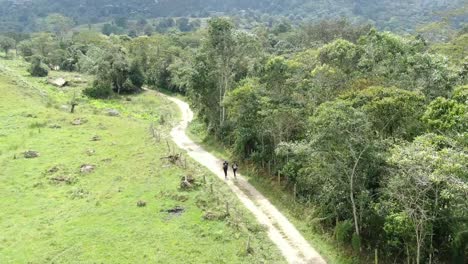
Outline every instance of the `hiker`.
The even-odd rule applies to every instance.
[[[237,179],[237,175],[236,174],[238,169],[238,165],[237,162],[234,162],[232,166],[233,171],[235,179],[236,177]]]
[[[229,166],[229,163],[226,161],[224,161],[223,166],[224,173],[225,175],[225,179],[227,179],[227,174]]]

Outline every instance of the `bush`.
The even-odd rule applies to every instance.
[[[335,228],[335,237],[338,242],[342,244],[347,244],[351,239],[353,231],[353,225],[351,221],[350,220],[346,220],[337,224]]]
[[[92,85],[92,86],[84,90],[83,93],[88,96],[94,98],[101,98],[99,99],[109,98],[112,94],[113,92],[111,83],[108,81],[99,80],[95,80]]]
[[[127,79],[123,84],[121,91],[121,92],[126,93],[133,93],[137,91],[138,89],[138,87],[134,85],[132,81],[129,79]]]
[[[31,65],[28,71],[32,76],[39,77],[44,77],[48,76],[49,69],[48,69],[47,65],[44,64],[42,58],[38,56],[34,56],[31,60]]]

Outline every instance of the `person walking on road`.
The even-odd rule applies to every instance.
[[[226,161],[224,161],[223,166],[223,170],[225,175],[225,179],[227,179],[227,174],[229,166],[229,163]]]
[[[237,174],[238,166],[237,162],[234,162],[232,166],[233,171],[234,175],[234,176],[237,180]]]

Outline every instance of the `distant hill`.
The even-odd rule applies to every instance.
[[[331,19],[338,17],[347,17],[354,21],[370,22],[382,29],[398,31],[411,31],[419,25],[440,20],[448,11],[453,19],[453,26],[458,26],[468,22],[467,5],[467,0],[333,0],[293,0],[289,1],[277,0],[156,0],[0,0],[0,31],[33,31],[37,29],[36,19],[52,13],[61,13],[73,18],[78,24],[95,23],[114,17],[122,16],[134,18],[141,18],[173,16],[181,16],[204,17],[220,13],[232,15],[242,14],[259,17],[265,14],[275,16],[282,16],[287,17],[294,21]],[[457,14],[453,14],[453,10],[458,10]]]

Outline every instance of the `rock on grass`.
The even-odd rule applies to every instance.
[[[31,150],[29,150],[23,153],[25,158],[28,159],[36,158],[40,156],[39,152]]]
[[[120,116],[120,112],[118,110],[114,109],[108,109],[107,114],[110,116],[115,116],[113,117],[117,116]]]
[[[80,172],[84,174],[88,174],[93,172],[95,168],[95,166],[93,165],[85,164],[80,167]]]

